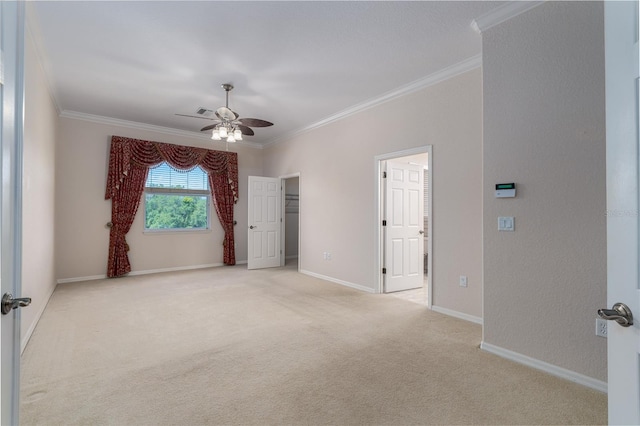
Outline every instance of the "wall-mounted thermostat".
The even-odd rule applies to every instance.
[[[507,198],[516,196],[516,192],[515,183],[501,183],[495,185],[496,192],[495,193],[496,198]]]

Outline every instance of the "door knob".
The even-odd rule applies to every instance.
[[[597,313],[602,318],[608,320],[614,320],[619,324],[624,327],[628,327],[633,325],[633,316],[631,311],[628,306],[623,303],[617,303],[613,305],[613,309],[599,309]]]
[[[425,231],[421,230],[420,229],[419,234],[423,235],[421,234],[424,234],[424,232]]]
[[[250,228],[251,229],[257,228],[257,226],[253,227],[255,226],[251,225]]]
[[[14,299],[12,295],[8,293],[5,293],[2,298],[0,305],[0,310],[3,315],[8,314],[11,310],[16,309],[19,307],[25,307],[31,304],[31,298],[26,297],[24,298],[18,298]]]

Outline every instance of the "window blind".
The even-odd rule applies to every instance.
[[[424,217],[428,217],[428,198],[429,200],[428,193],[429,184],[428,177],[428,170],[425,169],[424,172],[424,180],[423,178],[424,184],[424,192],[423,196],[424,200]]]
[[[145,186],[148,188],[168,188],[177,189],[200,190],[209,190],[208,177],[207,173],[198,166],[191,170],[186,172],[175,169],[165,162],[153,168],[150,168]]]

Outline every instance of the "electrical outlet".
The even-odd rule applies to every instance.
[[[468,281],[467,276],[465,276],[461,275],[459,279],[459,286],[462,287],[467,287],[468,285]]]
[[[327,252],[327,260],[331,260],[332,258],[332,256],[330,252]]]
[[[603,318],[596,318],[596,335],[602,337],[607,337],[607,330],[608,324],[607,320],[601,319]]]

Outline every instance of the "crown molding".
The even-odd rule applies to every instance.
[[[91,122],[93,123],[109,125],[147,131],[151,131],[169,135],[187,137],[199,139],[210,139],[210,137],[202,133],[176,129],[120,119],[109,117],[90,114],[67,110],[64,110],[58,115],[62,118],[66,118]],[[239,141],[233,144],[259,149],[263,149],[263,145],[255,142]]]
[[[421,90],[473,69],[481,67],[482,63],[482,55],[476,55],[410,83],[376,97],[355,105],[325,118],[304,128],[291,132],[262,144],[254,142],[240,141],[235,144],[260,149],[283,141],[340,120],[398,98]],[[209,137],[197,132],[188,131],[153,125],[137,122],[67,110],[58,113],[60,117],[86,121],[101,124],[111,125],[148,131],[152,131],[164,134],[202,139],[209,139]]]
[[[480,34],[488,29],[523,13],[544,3],[544,1],[512,1],[502,5],[484,14],[473,20],[470,25],[473,30]]]
[[[340,120],[398,98],[421,90],[449,79],[453,77],[476,68],[482,67],[482,55],[476,55],[462,61],[447,67],[420,79],[407,84],[396,89],[385,93],[380,96],[373,98],[336,113],[304,128],[284,135],[266,142],[265,147],[290,139],[296,136],[310,131]]]

